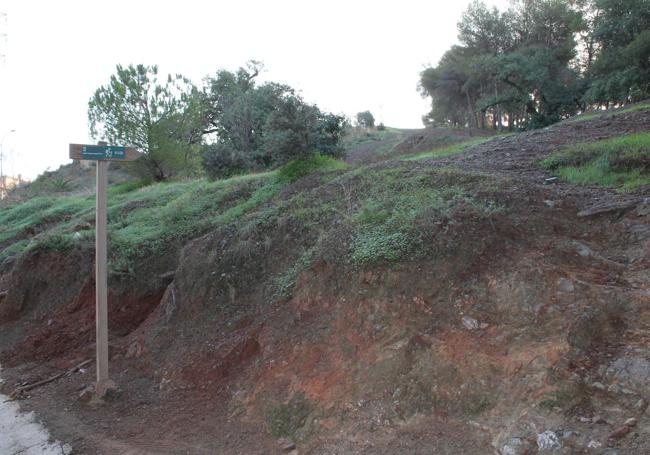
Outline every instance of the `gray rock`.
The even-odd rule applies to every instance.
[[[587,448],[592,449],[596,449],[602,447],[602,443],[598,441],[594,440],[592,440],[588,443]]]
[[[562,444],[559,438],[555,432],[547,430],[537,435],[537,444],[540,451],[549,451],[562,448]]]
[[[502,447],[500,451],[501,455],[528,455],[533,447],[526,439],[515,437],[510,439],[508,443]]]
[[[599,390],[605,390],[606,388],[602,383],[598,382],[595,382],[591,384],[592,387]]]
[[[637,206],[635,211],[637,215],[638,216],[646,216],[650,214],[650,198],[646,198],[638,205]]]
[[[615,394],[621,393],[621,388],[618,384],[614,383],[615,384],[612,384],[606,389],[610,392],[614,394]]]
[[[621,388],[630,389],[647,395],[650,388],[650,362],[645,358],[638,356],[617,358],[606,370],[606,376],[610,382],[617,383]]]
[[[591,419],[593,423],[598,424],[605,424],[606,422],[606,421],[603,417],[599,415],[596,415]]]
[[[648,408],[648,401],[642,398],[636,402],[634,406],[638,411],[643,412]]]
[[[572,281],[565,278],[560,278],[557,283],[557,288],[559,292],[570,293],[570,292],[574,292],[575,288],[575,287]]]
[[[593,255],[593,251],[588,246],[576,241],[577,242],[573,242],[573,244],[577,251],[579,255],[586,258],[591,256]]]
[[[88,385],[90,386],[87,386],[81,391],[79,395],[78,400],[83,403],[89,403],[92,399],[93,398],[95,393],[95,389],[93,385]]]
[[[633,427],[637,425],[637,419],[635,418],[629,418],[624,422],[624,426],[632,428]]]
[[[277,442],[281,449],[282,450],[286,452],[290,452],[297,448],[294,442],[286,438],[280,438]]]
[[[479,328],[479,322],[475,319],[468,316],[463,316],[462,321],[463,326],[468,330],[473,331],[471,330],[475,330]]]

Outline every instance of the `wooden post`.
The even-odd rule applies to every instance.
[[[110,161],[97,160],[96,189],[96,319],[96,351],[97,381],[95,392],[98,397],[103,397],[109,385],[109,376],[108,363],[109,359],[108,346],[107,274],[107,172]]]
[[[96,351],[97,381],[95,387],[95,400],[101,401],[109,389],[115,389],[115,385],[109,378],[108,312],[107,303],[108,294],[107,271],[107,188],[108,182],[107,173],[110,161],[134,161],[143,155],[133,147],[114,145],[110,146],[105,142],[101,142],[97,145],[75,144],[69,144],[69,157],[74,160],[93,160],[97,162],[96,175],[96,245],[95,264],[96,302]]]

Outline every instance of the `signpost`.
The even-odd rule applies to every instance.
[[[70,158],[76,160],[97,160],[96,173],[96,241],[95,262],[96,272],[95,276],[96,288],[96,348],[97,380],[95,387],[95,396],[100,399],[105,396],[107,389],[112,387],[109,377],[108,362],[109,358],[108,347],[107,274],[107,173],[110,161],[130,161],[138,159],[141,155],[134,147],[110,146],[105,143],[94,145],[70,144],[69,151]]]

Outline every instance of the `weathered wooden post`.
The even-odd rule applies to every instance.
[[[95,387],[95,396],[100,399],[104,397],[108,389],[114,387],[109,378],[108,318],[107,248],[107,173],[110,161],[130,161],[138,158],[142,155],[133,147],[110,146],[106,143],[101,143],[97,145],[70,144],[70,158],[76,160],[96,160],[96,235],[95,264],[96,302],[96,351],[97,381]]]

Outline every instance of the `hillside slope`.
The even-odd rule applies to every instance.
[[[650,218],[649,186],[642,169],[633,188],[580,185],[553,178],[542,161],[570,145],[649,132],[650,111],[641,111],[563,123],[539,131],[444,144],[428,153],[408,145],[408,136],[380,160],[362,158],[346,168],[312,174],[293,182],[277,172],[215,182],[193,181],[113,190],[109,215],[111,259],[110,294],[112,374],[123,393],[98,409],[75,401],[79,390],[92,381],[92,369],[34,390],[22,406],[36,410],[59,440],[72,442],[79,453],[196,453],[405,454],[650,453]],[[93,355],[92,202],[87,198],[38,199],[1,211],[0,245],[3,264],[0,289],[8,292],[0,302],[0,346],[7,393],[20,382],[32,382],[76,365]]]

